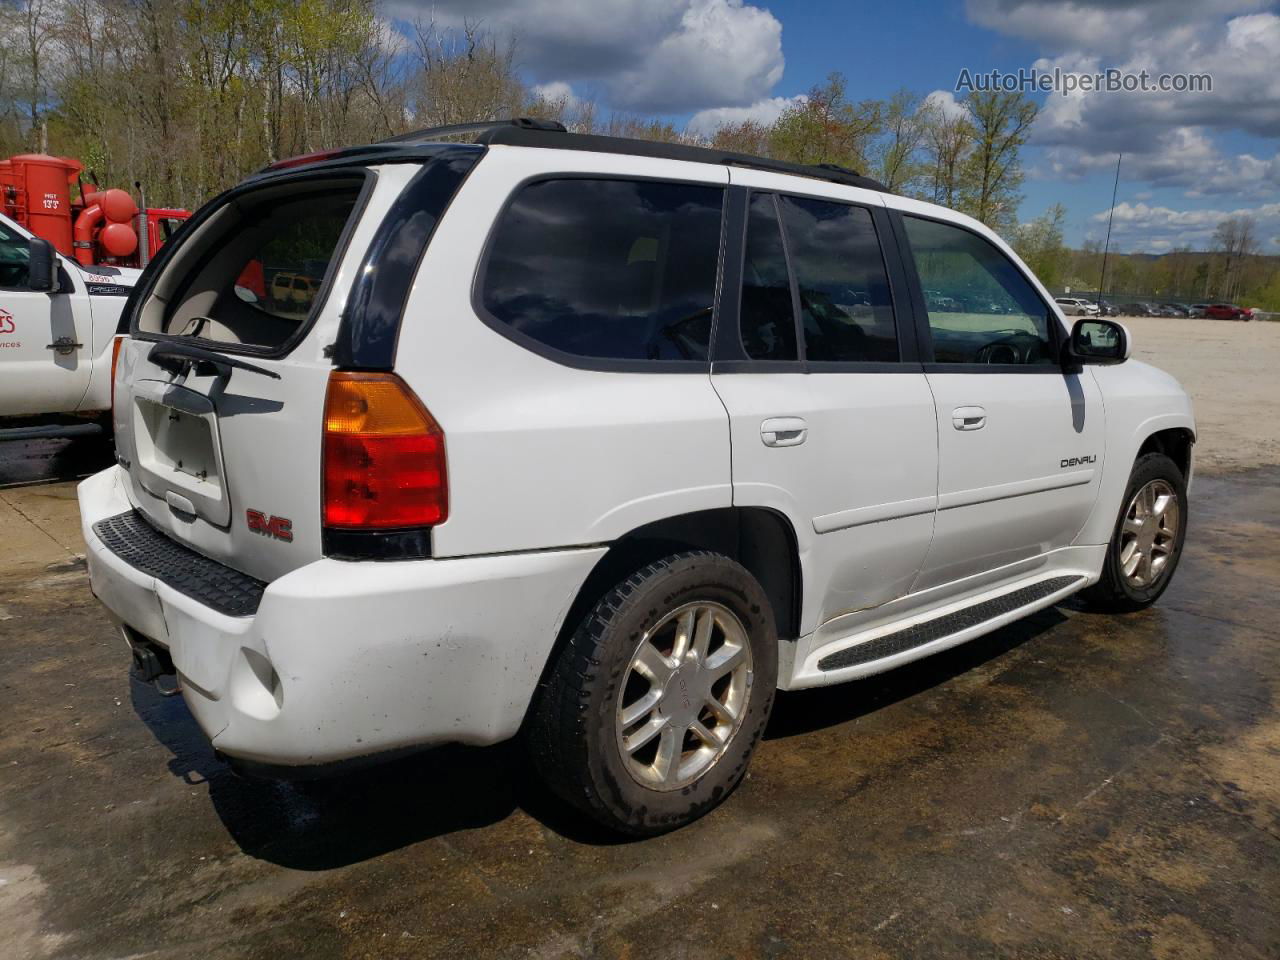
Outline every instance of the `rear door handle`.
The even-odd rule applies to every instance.
[[[796,417],[781,417],[765,419],[761,425],[761,433],[762,441],[766,446],[777,447],[795,446],[804,442],[807,436],[807,425],[803,419]]]
[[[954,409],[952,415],[953,426],[956,430],[967,431],[982,429],[986,422],[986,410],[980,406],[963,406]]]

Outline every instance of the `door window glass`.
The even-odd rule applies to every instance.
[[[740,312],[740,328],[742,344],[748,356],[758,360],[797,360],[796,332],[790,285],[781,229],[772,194],[754,194],[749,205]]]
[[[894,316],[886,268],[870,212],[864,208],[843,203],[784,196],[780,199],[792,267],[798,286],[806,360],[812,362],[893,362],[899,359]]]
[[[29,259],[29,251],[26,239],[0,224],[0,288],[17,289],[26,289],[28,281]]]
[[[604,179],[558,179],[532,183],[521,190],[499,221],[483,280],[482,302],[492,318],[552,348],[582,357],[646,361],[707,361],[720,245],[723,188],[707,185]]]
[[[1058,364],[1046,305],[1023,274],[1002,252],[982,237],[961,228],[909,216],[903,218],[923,291],[932,336],[935,362],[1013,365]]]

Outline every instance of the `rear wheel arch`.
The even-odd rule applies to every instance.
[[[802,599],[802,577],[796,533],[789,519],[777,512],[763,507],[725,507],[672,516],[640,526],[612,542],[606,554],[598,560],[578,590],[566,614],[544,668],[543,679],[584,616],[607,590],[648,564],[673,554],[705,549],[728,557],[743,565],[761,585],[772,606],[779,640],[793,640],[798,637]]]

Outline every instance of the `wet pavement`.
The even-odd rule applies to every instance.
[[[71,482],[0,490],[0,956],[7,958],[240,957],[620,957],[633,958],[948,957],[1280,957],[1280,470],[1271,468],[1196,480],[1187,552],[1173,586],[1154,610],[1124,618],[1090,614],[1068,603],[938,657],[855,684],[782,697],[747,781],[727,805],[691,828],[651,841],[616,843],[549,802],[528,779],[513,748],[439,751],[326,785],[303,787],[239,780],[214,759],[182,703],[127,679],[127,653],[87,589]],[[0,485],[15,471],[56,479],[61,462],[13,465],[0,451]]]

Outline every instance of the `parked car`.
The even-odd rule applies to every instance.
[[[1100,308],[1095,304],[1082,298],[1060,297],[1055,300],[1062,309],[1063,314],[1067,316],[1097,316]]]
[[[305,313],[309,310],[319,288],[321,280],[300,273],[280,272],[275,274],[272,280],[270,291],[273,305],[277,308],[293,313],[298,312]]]
[[[111,400],[111,377],[116,334],[123,305],[141,270],[100,265],[85,268],[73,258],[61,255],[46,239],[35,236],[4,215],[0,215],[0,439],[23,439],[34,436],[72,436],[102,433]]]
[[[1209,304],[1199,303],[1190,305],[1189,310],[1189,316],[1192,318],[1205,318]]]
[[[1143,317],[1152,315],[1153,306],[1143,302],[1130,302],[1120,305],[1119,308],[1121,315]]]
[[[1251,311],[1244,309],[1232,304],[1219,303],[1206,306],[1205,314],[1206,318],[1221,320],[1236,320],[1247,321],[1252,319]]]
[[[1121,312],[1118,306],[1106,300],[1100,300],[1098,304],[1101,316],[1119,316]]]
[[[641,836],[677,828],[720,804],[740,781],[768,719],[775,692],[849,682],[952,647],[1075,594],[1100,610],[1142,610],[1166,589],[1182,552],[1195,425],[1189,398],[1170,376],[1132,359],[1125,327],[1096,317],[1065,325],[1048,292],[995,233],[966,215],[903,197],[849,171],[778,163],[704,148],[572,134],[543,121],[482,124],[471,143],[439,142],[456,127],[275,165],[210,202],[150,268],[132,304],[114,395],[118,463],[78,487],[92,590],[121,622],[140,677],[180,692],[216,752],[250,774],[296,777],[378,755],[441,743],[491,744],[522,734],[536,770],[562,799],[613,830]],[[308,316],[296,319],[236,295],[236,279],[269,243],[281,257],[325,237],[330,269]],[[988,315],[953,308],[977,294],[1003,311]]]
[[[1190,309],[1188,305],[1174,302],[1161,304],[1164,309],[1168,311],[1167,316],[1186,318],[1190,315]]]

